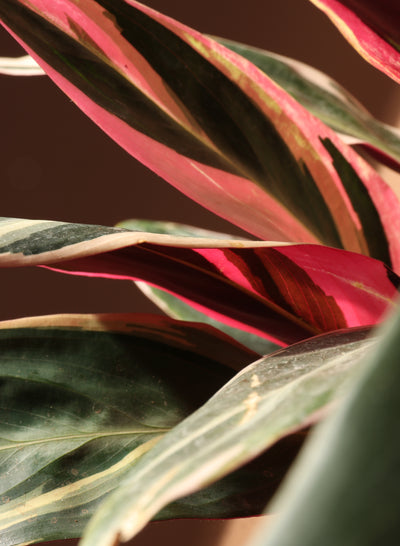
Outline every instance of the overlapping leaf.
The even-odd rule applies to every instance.
[[[340,396],[344,386],[374,345],[375,341],[368,338],[365,330],[358,329],[333,333],[312,339],[282,350],[249,366],[236,376],[208,402],[164,437],[152,451],[140,461],[120,486],[106,501],[89,524],[82,546],[113,546],[116,540],[126,541],[136,534],[163,506],[179,497],[197,490],[240,466],[286,434],[313,421],[314,417]]]
[[[371,0],[311,0],[311,2],[323,11],[327,15],[353,47],[369,62],[374,66],[396,81],[400,84],[400,38],[399,25],[400,11],[398,2],[394,0],[382,0],[378,2]]]
[[[137,281],[136,286],[156,305],[169,316],[175,319],[206,323],[222,331],[258,353],[264,355],[278,349],[277,345],[257,335],[227,325],[210,317],[206,314],[199,311],[175,296],[163,290],[157,288],[141,281]],[[116,226],[132,230],[141,230],[153,233],[161,233],[180,236],[219,238],[227,239],[229,236],[226,234],[206,230],[192,226],[171,222],[152,221],[144,220],[131,219],[119,222]]]
[[[215,38],[219,42],[248,59],[282,87],[310,112],[341,135],[346,142],[354,146],[360,146],[374,157],[395,170],[400,171],[400,131],[396,128],[383,123],[376,119],[347,91],[338,83],[322,72],[304,63],[267,51],[232,41],[219,38]]]
[[[374,546],[378,544],[398,544],[400,536],[398,509],[400,501],[400,449],[398,416],[400,409],[398,386],[400,379],[400,314],[386,325],[380,342],[365,363],[365,369],[358,377],[342,406],[316,433],[302,454],[288,481],[281,490],[271,510],[279,510],[280,517],[254,541],[249,542],[249,546],[316,546],[322,544],[326,546],[348,545],[357,546]]]
[[[316,334],[348,327],[376,324],[388,307],[392,306],[399,284],[399,277],[379,261],[354,253],[317,245],[295,245],[242,240],[230,241],[163,235],[90,225],[34,220],[3,219],[0,223],[0,267],[39,265],[58,271],[77,275],[96,276],[122,280],[143,280],[178,296],[203,312],[231,326],[237,326],[283,344],[289,344]]]
[[[247,347],[263,355],[266,355],[280,348],[278,345],[258,335],[247,332],[247,331],[232,327],[225,324],[212,318],[208,315],[199,311],[177,297],[165,291],[138,280],[136,284],[143,294],[147,297],[166,314],[175,319],[186,321],[201,322],[212,326],[225,333]]]
[[[239,369],[253,360],[257,356],[209,327],[178,322],[167,318],[147,315],[64,315],[32,318],[0,323],[0,527],[1,543],[11,546],[56,538],[79,536],[90,515],[103,497],[112,490],[144,454],[153,447],[166,432],[203,403],[233,375],[233,369]],[[207,496],[211,504],[217,493],[227,501],[220,509],[229,511],[231,492],[239,497],[245,489],[238,486],[239,476]],[[187,515],[201,510],[201,498],[181,505],[181,511]],[[253,482],[248,491],[254,496],[255,476],[263,469],[262,462],[248,472]]]
[[[391,190],[370,167],[329,129],[312,116],[256,67],[238,55],[195,31],[134,1],[115,0],[46,2],[42,0],[0,0],[0,18],[61,88],[97,123],[129,152],[185,193],[208,208],[263,239],[324,243],[373,256],[396,268],[400,268],[400,205]]]

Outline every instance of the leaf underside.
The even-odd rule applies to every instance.
[[[203,239],[196,237],[180,237],[97,226],[34,220],[3,219],[0,223],[2,234],[0,241],[0,266],[7,267],[39,265],[53,270],[75,275],[104,277],[113,280],[141,280],[168,291],[212,318],[285,345],[321,333],[350,327],[376,324],[388,307],[393,306],[399,283],[397,275],[380,262],[361,255],[318,245],[296,245],[239,240]]]

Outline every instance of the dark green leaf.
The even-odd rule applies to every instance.
[[[255,355],[204,325],[179,324],[171,319],[148,315],[66,315],[9,321],[0,324],[0,529],[1,543],[8,546],[58,538],[79,536],[90,515],[105,495],[115,488],[141,457],[157,443],[164,434],[203,403],[233,375],[232,367],[247,364]]]
[[[117,538],[123,541],[130,539],[162,508],[169,503],[209,484],[251,460],[282,437],[315,421],[336,400],[341,396],[348,382],[375,344],[375,340],[366,338],[368,331],[357,329],[320,336],[279,351],[250,365],[236,376],[201,408],[167,434],[151,452],[145,456],[127,476],[124,482],[104,503],[89,524],[82,546],[112,546]]]

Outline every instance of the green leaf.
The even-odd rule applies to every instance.
[[[179,518],[239,518],[261,515],[264,511],[266,504],[270,501],[296,457],[308,434],[308,429],[291,434],[282,439],[264,453],[238,469],[201,490],[170,503],[157,514],[154,519],[161,520]]]
[[[382,339],[366,360],[363,370],[359,370],[351,389],[337,413],[316,431],[270,509],[279,510],[280,516],[253,544],[257,546],[330,546],[347,545],[355,546],[398,545],[400,540],[400,526],[398,514],[400,503],[400,444],[399,425],[400,403],[399,391],[400,377],[400,313],[382,328]]]
[[[215,239],[229,240],[233,238],[231,234],[213,231],[190,225],[175,222],[165,221],[160,221],[141,219],[129,219],[119,222],[115,225],[118,228],[128,229],[134,231],[141,231],[149,233],[154,233],[163,234],[181,237],[189,237]],[[235,236],[235,239],[240,240],[250,240],[244,238]]]
[[[186,321],[198,322],[207,324],[223,332],[252,350],[262,355],[265,355],[279,349],[278,345],[264,338],[246,331],[234,328],[212,318],[206,314],[201,312],[173,295],[163,290],[151,286],[143,282],[137,281],[136,285],[150,300],[169,316],[175,319]]]
[[[313,422],[325,412],[328,406],[341,397],[347,383],[375,344],[375,340],[368,338],[366,329],[357,329],[320,336],[279,351],[252,364],[235,377],[201,408],[164,437],[152,451],[144,457],[126,477],[123,484],[108,498],[91,521],[82,542],[82,546],[112,546],[117,539],[125,541],[133,536],[164,506],[176,499],[205,486],[239,467],[259,454],[283,436]]]
[[[115,488],[141,457],[157,443],[164,434],[203,403],[233,375],[232,367],[237,369],[253,360],[255,355],[207,326],[179,323],[168,318],[146,315],[62,315],[0,322],[0,534],[2,544],[9,546],[59,538],[79,536],[90,515],[105,495]],[[226,487],[219,494],[230,497]]]
[[[348,144],[361,145],[369,153],[380,151],[380,160],[395,169],[400,171],[400,130],[376,119],[346,90],[338,83],[322,72],[304,63],[267,51],[217,37],[218,42],[246,58],[258,67],[283,88],[310,112],[341,135]]]

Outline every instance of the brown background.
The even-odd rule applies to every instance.
[[[0,164],[0,178],[2,185],[1,216],[48,219],[109,225],[130,217],[180,221],[238,234],[236,229],[186,198],[122,151],[90,121],[46,78],[13,78],[0,76],[1,159]],[[195,3],[178,0],[150,0],[147,4],[204,32],[251,44],[302,60],[326,72],[346,87],[373,113],[385,121],[394,121],[391,113],[399,97],[395,84],[368,65],[351,49],[325,17],[306,0],[261,1],[257,0],[205,0]],[[33,268],[33,270],[0,270],[1,307],[0,319],[57,312],[118,312],[127,311],[146,312],[153,309],[130,283],[68,277]],[[198,523],[194,532],[191,522],[176,522],[171,525],[155,524],[131,543],[137,546],[170,541],[183,544],[190,540],[191,546],[214,543],[221,527],[215,522]],[[19,55],[21,50],[4,31],[0,31],[0,55]],[[75,541],[63,543],[71,546]]]

